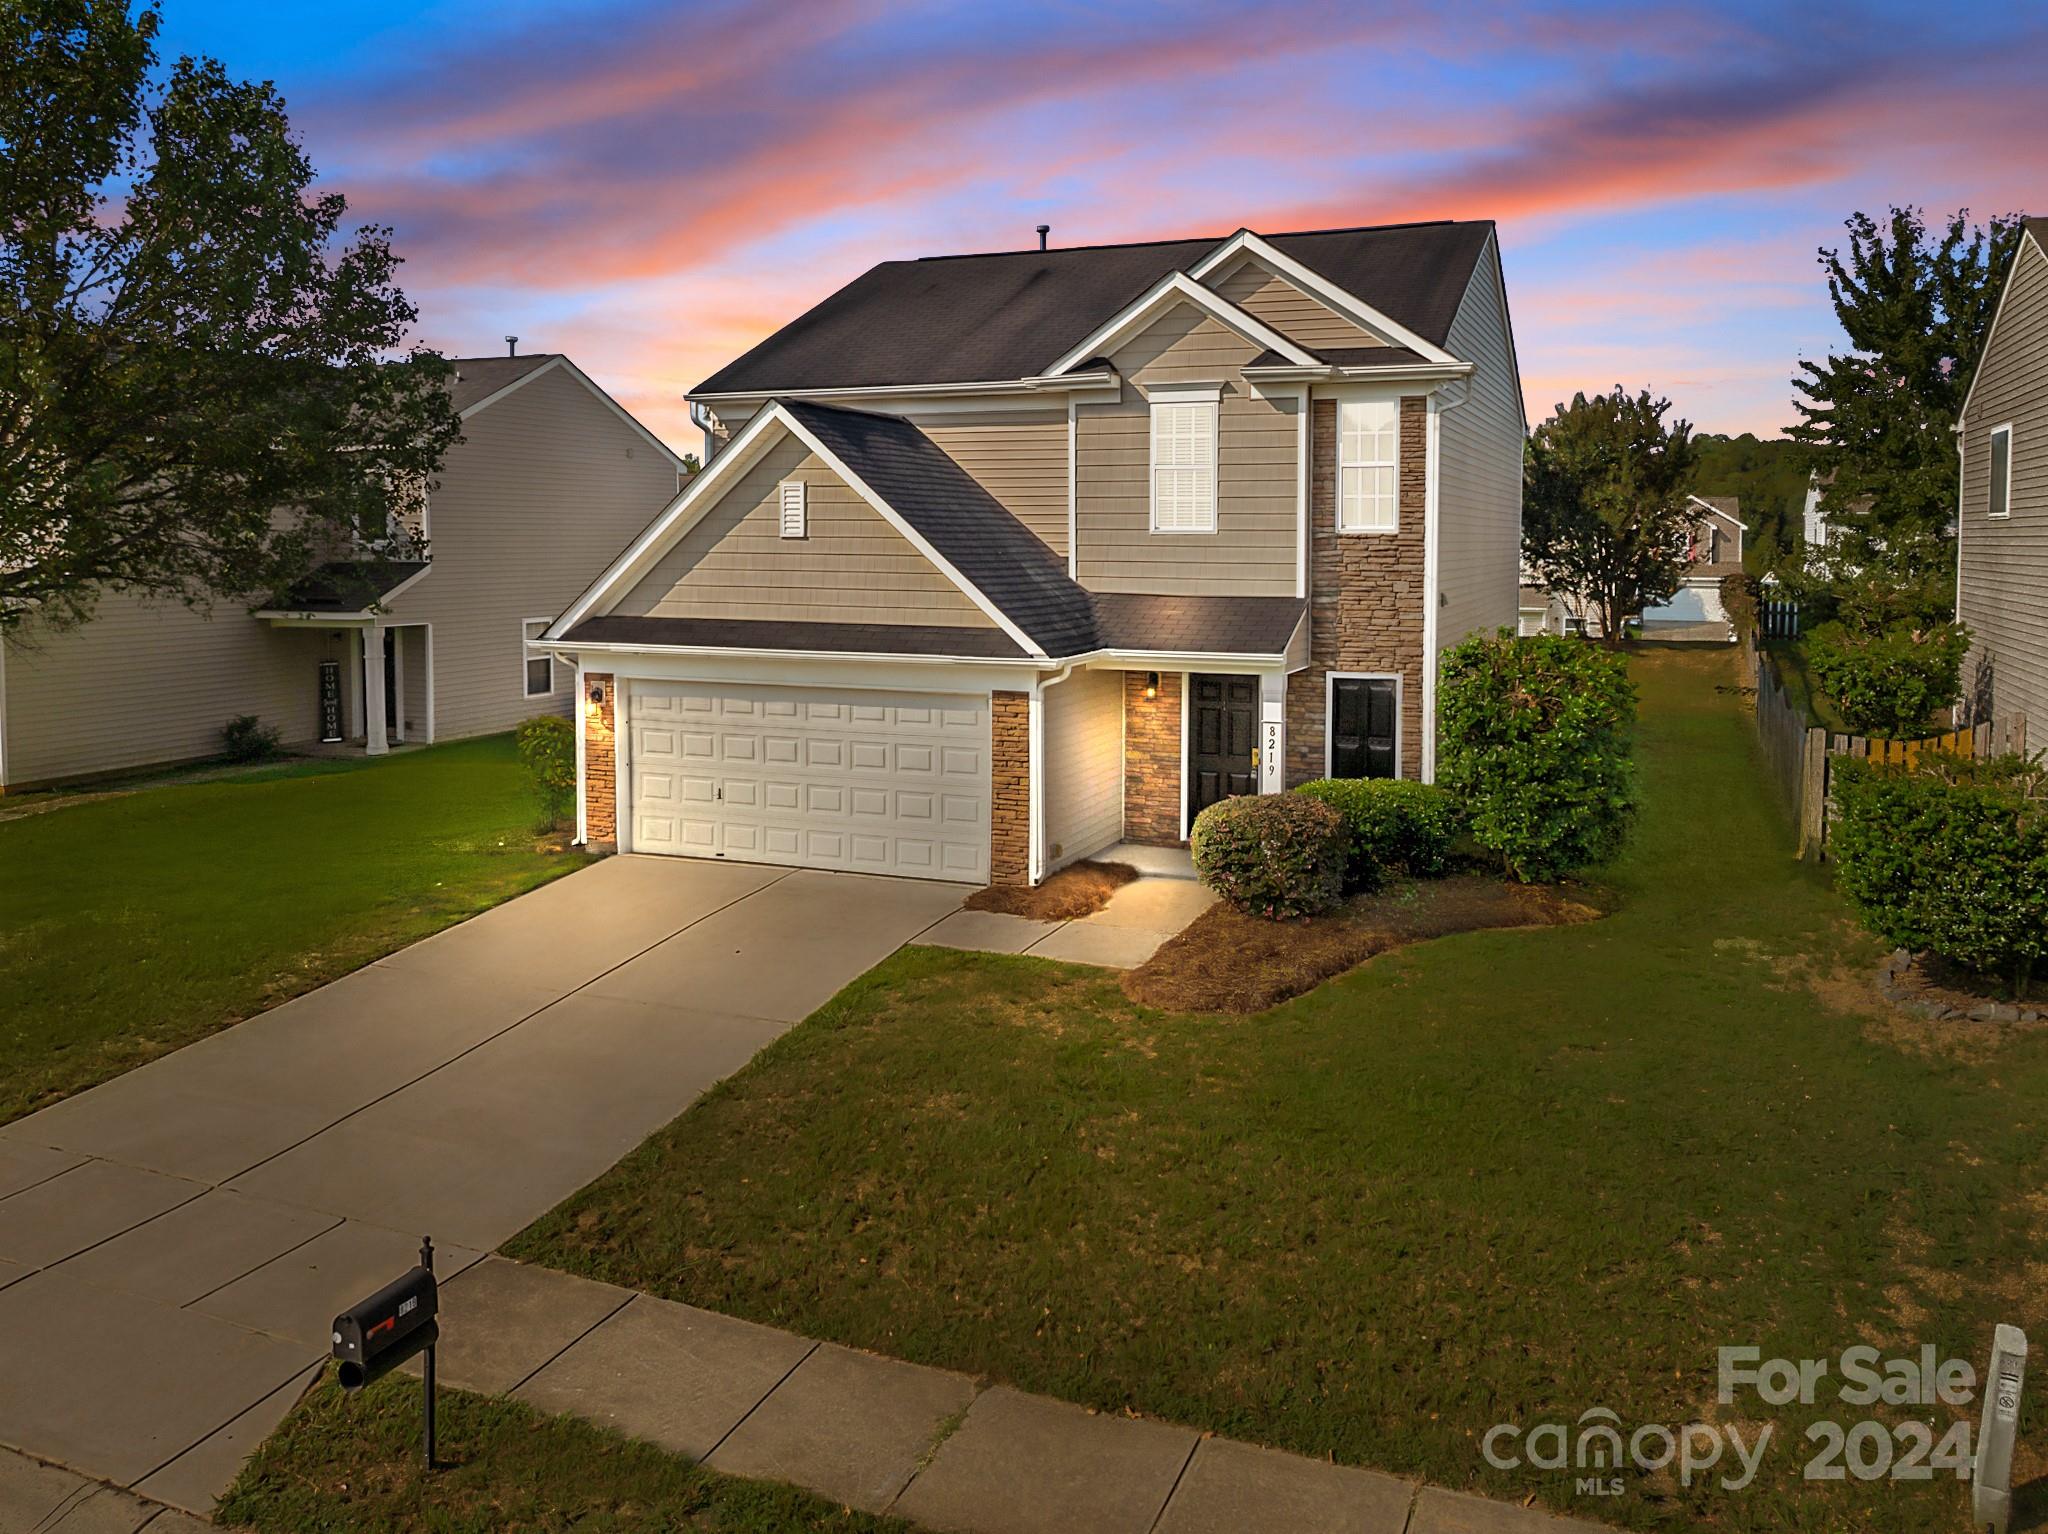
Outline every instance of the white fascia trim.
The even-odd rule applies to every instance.
[[[1037,394],[1058,391],[1080,391],[1121,385],[1114,371],[1097,370],[1086,373],[1071,373],[1058,376],[1036,375],[1024,378],[947,383],[892,385],[857,385],[807,389],[793,388],[764,391],[735,391],[693,394],[690,401],[704,404],[733,403],[761,405],[776,399],[895,399],[931,396],[1004,395]]]
[[[1161,278],[1151,289],[1080,342],[1046,371],[1048,379],[1113,348],[1116,339],[1148,322],[1155,314],[1177,302],[1192,302],[1248,341],[1278,352],[1299,366],[1321,366],[1318,359],[1288,338],[1185,274],[1177,270]]]
[[[1420,781],[1433,784],[1435,769],[1435,684],[1438,667],[1438,616],[1442,599],[1440,583],[1440,400],[1431,394],[1426,407],[1425,530],[1425,562],[1423,632],[1423,662],[1421,678],[1421,742]],[[1399,746],[1397,733],[1396,773],[1399,777]]]
[[[1955,429],[1960,434],[1964,429],[1971,403],[1984,371],[1983,362],[1990,356],[2014,281],[2026,245],[2031,242],[2044,260],[2048,260],[2048,249],[2035,235],[2031,225],[2024,225],[2004,282],[1991,324],[1981,348],[1971,384],[1958,411]]]
[[[1334,284],[1286,254],[1249,229],[1241,229],[1190,268],[1189,275],[1198,281],[1238,254],[1249,253],[1279,275],[1345,317],[1436,362],[1455,362],[1459,359]]]
[[[765,450],[764,436],[770,423],[780,418],[775,411],[765,410],[755,415],[703,470],[689,480],[681,492],[667,505],[594,582],[567,608],[543,638],[555,639],[588,614],[622,579],[636,578],[693,524],[704,503],[727,486]]]
[[[775,661],[877,663],[941,666],[1012,667],[1042,670],[1049,664],[1058,664],[1040,656],[988,657],[872,652],[820,651],[734,647],[661,645],[644,642],[610,643],[581,640],[571,642],[545,636],[533,643],[563,656],[590,655],[708,657]]]

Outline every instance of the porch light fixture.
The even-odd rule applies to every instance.
[[[1153,701],[1157,699],[1159,691],[1159,673],[1154,671],[1147,674],[1144,695],[1147,701]]]
[[[591,704],[601,706],[604,701],[604,686],[600,681],[591,685],[588,696]]]

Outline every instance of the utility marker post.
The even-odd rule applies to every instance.
[[[2007,1534],[2011,1511],[2011,1468],[2027,1352],[2027,1338],[2019,1328],[2002,1323],[1997,1326],[1985,1389],[1983,1414],[1972,1479],[1972,1528],[1983,1534]]]

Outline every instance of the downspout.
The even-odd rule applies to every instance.
[[[1425,564],[1423,631],[1422,700],[1423,722],[1420,777],[1424,783],[1433,783],[1436,764],[1436,693],[1438,662],[1438,616],[1442,601],[1440,586],[1440,540],[1441,464],[1440,419],[1443,414],[1463,404],[1469,396],[1469,381],[1454,400],[1443,391],[1433,391],[1429,396],[1426,439]]]
[[[1044,820],[1044,694],[1046,690],[1068,679],[1076,668],[1076,662],[1069,661],[1054,675],[1035,679],[1030,697],[1028,740],[1028,811],[1030,819],[1028,843],[1027,878],[1034,887],[1043,878],[1047,859]]]
[[[586,764],[587,740],[587,724],[586,711],[588,707],[584,669],[579,655],[575,658],[574,737],[577,789],[575,846],[586,846],[588,841],[587,798],[588,780]]]
[[[688,406],[690,422],[700,430],[703,440],[703,451],[699,466],[708,468],[718,449],[717,439],[712,428],[712,416],[708,407],[693,399]]]

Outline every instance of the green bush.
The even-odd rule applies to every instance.
[[[1348,881],[1354,889],[1377,889],[1388,873],[1399,869],[1415,877],[1437,877],[1446,872],[1451,845],[1462,824],[1456,800],[1442,787],[1397,779],[1322,779],[1302,785],[1297,792],[1334,806],[1345,818],[1351,837]]]
[[[1833,798],[1838,814],[1828,840],[1838,885],[1869,929],[1895,946],[1934,953],[1970,969],[2007,976],[2023,994],[2036,962],[2048,954],[2048,768],[2011,756],[1978,762],[1948,756],[1925,759],[1916,767],[1885,767],[1842,759],[1834,765]]]
[[[1922,625],[1902,619],[1879,629],[1855,630],[1839,622],[1824,623],[1808,636],[1807,650],[1813,673],[1852,731],[1895,738],[1908,738],[1922,733],[1939,712],[1955,702],[1959,694],[1961,668],[1969,647],[1969,630],[1953,622]]]
[[[246,714],[232,717],[222,727],[223,754],[233,762],[253,762],[266,760],[277,754],[281,732],[275,727],[264,725],[257,715]]]
[[[560,716],[547,715],[526,719],[515,728],[516,750],[542,808],[543,829],[553,829],[569,819],[573,812],[577,782],[575,734],[571,721]]]
[[[1497,855],[1510,876],[1526,882],[1552,879],[1614,857],[1625,840],[1636,807],[1631,737],[1636,699],[1623,657],[1605,648],[1558,636],[1514,637],[1504,630],[1498,637],[1472,636],[1445,654],[1439,696],[1440,744],[1437,780],[1461,802],[1474,840]]]
[[[1343,814],[1324,802],[1294,794],[1237,796],[1209,806],[1195,820],[1191,838],[1192,857],[1207,886],[1243,911],[1273,919],[1316,914],[1334,907],[1343,893],[1350,839]]]

